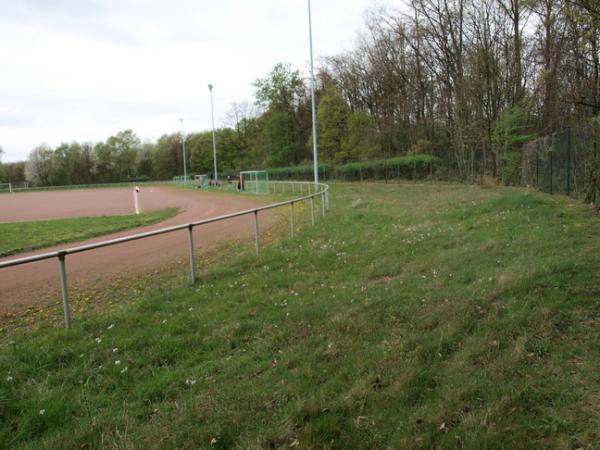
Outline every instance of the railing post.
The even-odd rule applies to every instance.
[[[259,227],[258,214],[258,210],[254,210],[255,220],[255,238],[256,252],[257,256],[259,254],[260,246]]]
[[[292,194],[295,194],[295,184],[294,182],[290,183],[292,184]]]
[[[292,202],[290,203],[291,207],[291,222],[290,220],[291,226],[291,237],[294,238],[295,232],[295,217],[294,202]]]
[[[69,305],[69,298],[67,280],[65,259],[66,253],[61,251],[58,256],[59,260],[59,264],[60,276],[62,295],[64,315],[65,325],[66,329],[69,330],[71,329],[71,319]]]
[[[315,223],[314,206],[314,196],[312,197],[310,197],[311,218],[311,222],[314,227]]]
[[[195,259],[194,254],[193,231],[193,226],[190,224],[188,227],[189,254],[190,260],[190,275],[191,283],[194,284],[196,280],[195,273]]]
[[[569,126],[567,129],[567,171],[566,188],[567,196],[570,196],[571,192],[570,185],[571,187],[571,129]]]
[[[324,192],[321,192],[321,200],[322,212],[322,216],[325,217],[325,197]]]

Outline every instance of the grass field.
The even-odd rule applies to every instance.
[[[48,326],[33,330],[6,331],[0,350],[0,447],[21,449],[138,448],[335,448],[339,449],[436,448],[494,449],[505,448],[597,448],[600,441],[600,230],[598,217],[580,203],[517,189],[433,184],[335,184],[331,193],[331,213],[313,229],[304,216],[298,239],[280,241],[255,258],[251,248],[236,261],[205,266],[198,285],[157,289],[149,295],[118,299],[118,305],[75,319],[72,333]]]
[[[120,231],[152,224],[160,222],[172,217],[178,213],[178,209],[173,208],[138,214],[114,216],[90,217],[20,222],[0,223],[0,257],[47,247],[59,244],[79,241]]]

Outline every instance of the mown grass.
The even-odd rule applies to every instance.
[[[439,185],[334,184],[330,215],[313,229],[304,217],[298,239],[280,241],[255,258],[250,250],[236,261],[205,267],[198,285],[157,290],[140,298],[121,299],[120,307],[76,319],[71,333],[49,327],[6,334],[0,356],[0,442],[4,448],[424,448],[597,448],[600,441],[600,281],[600,230],[597,216],[578,203],[518,189]]]
[[[163,221],[174,216],[180,211],[176,207],[138,214],[111,216],[87,217],[36,221],[0,223],[0,257],[47,247],[59,244],[79,241],[116,232],[148,225]]]

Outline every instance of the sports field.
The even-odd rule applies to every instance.
[[[69,256],[67,260],[67,267],[70,286],[85,286],[100,280],[144,273],[161,266],[172,263],[187,254],[187,235],[183,232],[172,233]],[[0,222],[52,219],[69,217],[98,216],[129,214],[133,213],[133,189],[128,188],[112,189],[90,189],[24,193],[0,196]],[[259,199],[164,187],[155,188],[146,187],[138,194],[141,211],[152,211],[167,208],[177,208],[182,212],[171,219],[156,224],[86,240],[82,244],[100,241],[217,216],[255,207],[264,204]],[[28,307],[43,304],[51,298],[58,296],[59,282],[57,263],[54,259],[0,270],[0,314],[13,313]],[[230,236],[248,235],[253,231],[253,217],[241,217],[224,222],[198,227],[194,230],[195,240],[199,249],[205,248],[212,243]],[[64,244],[43,250],[50,251],[68,247],[76,244]],[[41,252],[31,252],[0,259],[4,260]],[[270,216],[266,212],[262,218],[266,219]]]
[[[6,330],[0,345],[0,447],[15,449],[96,448],[321,449],[596,449],[600,440],[600,302],[600,237],[597,214],[581,203],[521,189],[437,184],[358,184],[332,184],[330,213],[313,228],[304,216],[298,222],[299,233],[294,240],[284,238],[255,256],[250,245],[204,267],[197,284],[166,285],[156,277],[146,277],[147,292],[124,296],[115,291],[114,301],[77,318],[70,333],[52,323],[37,330]]]

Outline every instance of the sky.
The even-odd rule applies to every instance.
[[[209,83],[213,84],[215,126],[223,126],[233,103],[253,102],[253,80],[265,76],[277,62],[288,62],[309,78],[308,0],[0,0],[0,147],[4,149],[3,162],[24,160],[34,147],[43,143],[54,147],[63,142],[97,142],[126,129],[133,129],[140,139],[154,141],[163,134],[181,131],[181,117],[186,133],[211,129],[211,111]],[[312,0],[313,33],[315,65],[324,57],[352,49],[364,24],[365,11],[371,8],[391,5],[385,0]]]

